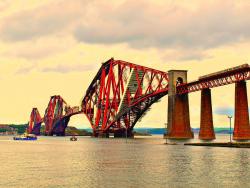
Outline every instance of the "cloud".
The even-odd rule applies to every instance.
[[[37,39],[33,39],[28,41],[22,41],[14,43],[15,44],[11,43],[5,44],[5,51],[1,53],[2,56],[9,57],[13,57],[22,58],[35,61],[35,60],[47,58],[54,55],[67,51],[76,45],[76,41],[73,39],[69,37],[59,38],[61,37],[53,37],[49,36],[51,37],[42,37]]]
[[[87,7],[88,1],[83,0],[83,1],[78,0],[72,1],[61,1],[57,0],[47,5],[30,10],[20,12],[5,19],[1,21],[0,32],[2,40],[11,41],[13,42],[18,41],[29,40],[34,38],[38,38],[42,36],[49,35],[56,33],[63,33],[78,21],[81,19],[81,15],[85,13],[84,9]]]
[[[0,5],[0,12],[2,12],[7,9],[10,5],[11,2],[7,0],[1,0]]]
[[[24,65],[19,68],[15,73],[16,74],[27,74],[35,70],[36,71],[45,73],[49,72],[62,73],[62,74],[74,72],[81,72],[94,70],[97,68],[95,64],[73,64],[71,65],[59,64],[55,66],[50,66],[37,63],[35,63],[28,65]]]
[[[167,62],[172,61],[178,61],[180,62],[194,60],[200,61],[204,59],[208,59],[213,57],[212,56],[204,50],[198,50],[200,49],[195,50],[191,49],[172,49],[163,51],[159,52],[162,54],[162,59]]]
[[[77,64],[73,65],[59,65],[52,67],[46,67],[41,69],[41,72],[51,72],[64,73],[75,72],[90,71],[95,69],[97,67],[93,64],[84,64],[86,65],[80,64]]]
[[[110,45],[123,43],[127,44],[130,48],[142,49],[147,48],[153,48],[161,50],[174,50],[174,54],[168,54],[178,61],[197,60],[201,60],[210,56],[205,51],[221,46],[250,40],[250,18],[247,13],[250,8],[250,4],[245,1],[221,0],[213,1],[196,1],[194,0],[190,3],[183,3],[183,1],[158,1],[142,0],[134,1],[130,0],[116,1],[98,1],[76,0],[72,1],[62,0],[57,0],[51,3],[29,10],[19,12],[6,18],[0,20],[0,40],[10,43],[29,41],[33,42],[39,39],[43,39],[47,37],[55,37],[63,39],[66,37],[72,37],[78,42],[82,42],[92,44],[99,44]],[[55,50],[51,48],[41,48],[34,46],[34,48],[26,49],[14,52],[14,55],[32,59],[44,56]],[[49,41],[54,44],[57,41]],[[44,44],[48,42],[45,39]]]
[[[2,21],[0,29],[1,39],[9,41],[15,41],[28,40],[46,35],[62,33],[72,35],[79,41],[90,43],[105,44],[126,43],[135,48],[155,47],[156,48],[193,48],[207,49],[230,43],[246,40],[250,39],[250,18],[247,13],[250,8],[250,3],[241,1],[241,3],[231,0],[207,1],[194,1],[194,6],[184,6],[178,1],[164,1],[160,4],[153,1],[140,0],[136,1],[128,0],[117,3],[113,1],[86,1],[76,0],[72,1],[58,0],[50,4],[32,10],[26,11],[13,15]]]
[[[15,74],[19,74],[22,75],[26,74],[30,72],[34,69],[36,68],[36,64],[35,64],[28,66],[24,66],[18,69]]]
[[[163,5],[155,4],[151,1],[145,1],[141,0],[137,1],[128,0],[118,6],[114,7],[109,4],[103,6],[93,7],[97,15],[93,16],[90,20],[84,20],[82,24],[75,31],[75,37],[80,41],[91,43],[103,43],[107,44],[120,43],[127,43],[131,46],[137,48],[149,47],[166,48],[197,48],[206,49],[230,43],[248,39],[250,38],[250,18],[248,15],[250,4],[246,3],[242,5],[230,0],[208,1],[196,1],[196,8],[192,9],[181,5],[172,1],[167,1]]]
[[[78,40],[90,43],[103,43],[107,44],[118,43],[127,43],[136,48],[147,47],[167,47],[176,46],[180,47],[209,48],[220,45],[245,39],[249,39],[250,19],[248,15],[248,11],[250,7],[249,3],[239,4],[231,0],[207,1],[195,1],[196,7],[192,8],[184,6],[178,2],[168,1],[161,4],[156,4],[152,1],[140,0],[135,2],[131,0],[125,1],[116,5],[112,1],[108,2],[98,1],[87,1],[73,0],[75,1],[58,0],[53,3],[37,8],[34,10],[24,11],[8,18],[1,24],[0,32],[3,39],[12,41],[25,40],[55,33],[75,30],[74,35]]]

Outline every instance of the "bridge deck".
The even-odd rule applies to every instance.
[[[188,93],[197,91],[202,90],[206,88],[210,88],[217,87],[230,84],[244,80],[246,80],[250,79],[250,68],[248,64],[244,64],[239,66],[238,66],[221,71],[202,76],[200,76],[197,80],[177,86],[177,93],[180,94]]]

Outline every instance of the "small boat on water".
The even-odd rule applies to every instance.
[[[70,138],[70,141],[77,141],[77,137],[73,136]]]
[[[13,140],[37,140],[37,136],[33,134],[26,134],[25,132],[25,134],[17,136],[15,136],[14,135]]]

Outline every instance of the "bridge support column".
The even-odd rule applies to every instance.
[[[188,82],[187,81],[187,71],[177,70],[172,70],[168,72],[169,80],[168,102],[168,122],[167,133],[166,137],[168,138],[181,139],[186,139],[193,138],[194,136],[190,126],[189,107],[189,105],[188,94],[177,95],[176,92],[176,85],[184,83]]]
[[[91,138],[92,137],[98,137],[98,132],[97,132],[93,130]]]
[[[126,132],[126,129],[121,129],[114,132],[114,138],[127,138],[125,137],[130,138],[134,138],[134,136],[133,131],[128,129]]]
[[[208,140],[216,139],[215,138],[215,136],[213,124],[212,105],[211,96],[211,90],[209,89],[203,89],[201,92],[201,115],[200,126],[199,139]]]
[[[98,131],[97,136],[94,137],[105,138],[109,138],[109,133],[105,132],[99,132]]]
[[[250,140],[250,130],[249,121],[248,104],[247,93],[246,82],[244,81],[240,81],[235,84],[235,113],[234,126],[233,139],[236,140]]]

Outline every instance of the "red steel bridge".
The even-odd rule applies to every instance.
[[[213,88],[235,83],[235,117],[233,138],[239,140],[250,139],[250,132],[247,95],[246,82],[250,77],[250,66],[246,64],[214,73],[200,77],[195,81],[191,82],[187,82],[187,71],[183,70],[171,70],[167,72],[154,69],[120,60],[114,60],[113,58],[105,62],[101,66],[87,90],[82,101],[80,111],[78,107],[70,108],[60,96],[52,96],[43,118],[40,117],[37,109],[33,109],[30,117],[29,128],[30,133],[39,134],[41,123],[45,122],[45,135],[64,135],[69,120],[72,115],[81,113],[85,114],[93,130],[93,136],[98,137],[108,137],[111,132],[116,137],[133,137],[133,128],[138,120],[142,118],[146,113],[150,106],[164,96],[168,94],[168,117],[167,138],[193,138],[193,133],[190,126],[189,107],[188,93],[201,91],[201,112],[200,131],[199,135],[200,139],[214,139],[215,135],[213,125],[211,90]]]
[[[30,119],[28,127],[28,133],[39,135],[40,135],[40,131],[42,122],[44,122],[45,126],[44,134],[48,136],[52,136],[55,135],[60,136],[64,136],[65,134],[65,130],[67,126],[71,116],[77,114],[81,113],[83,112],[79,110],[79,107],[72,107],[72,108],[68,105],[67,104],[60,95],[54,95],[56,96],[51,96],[48,106],[45,111],[45,115],[42,119],[41,117],[37,109],[38,108],[33,108],[30,117]]]

